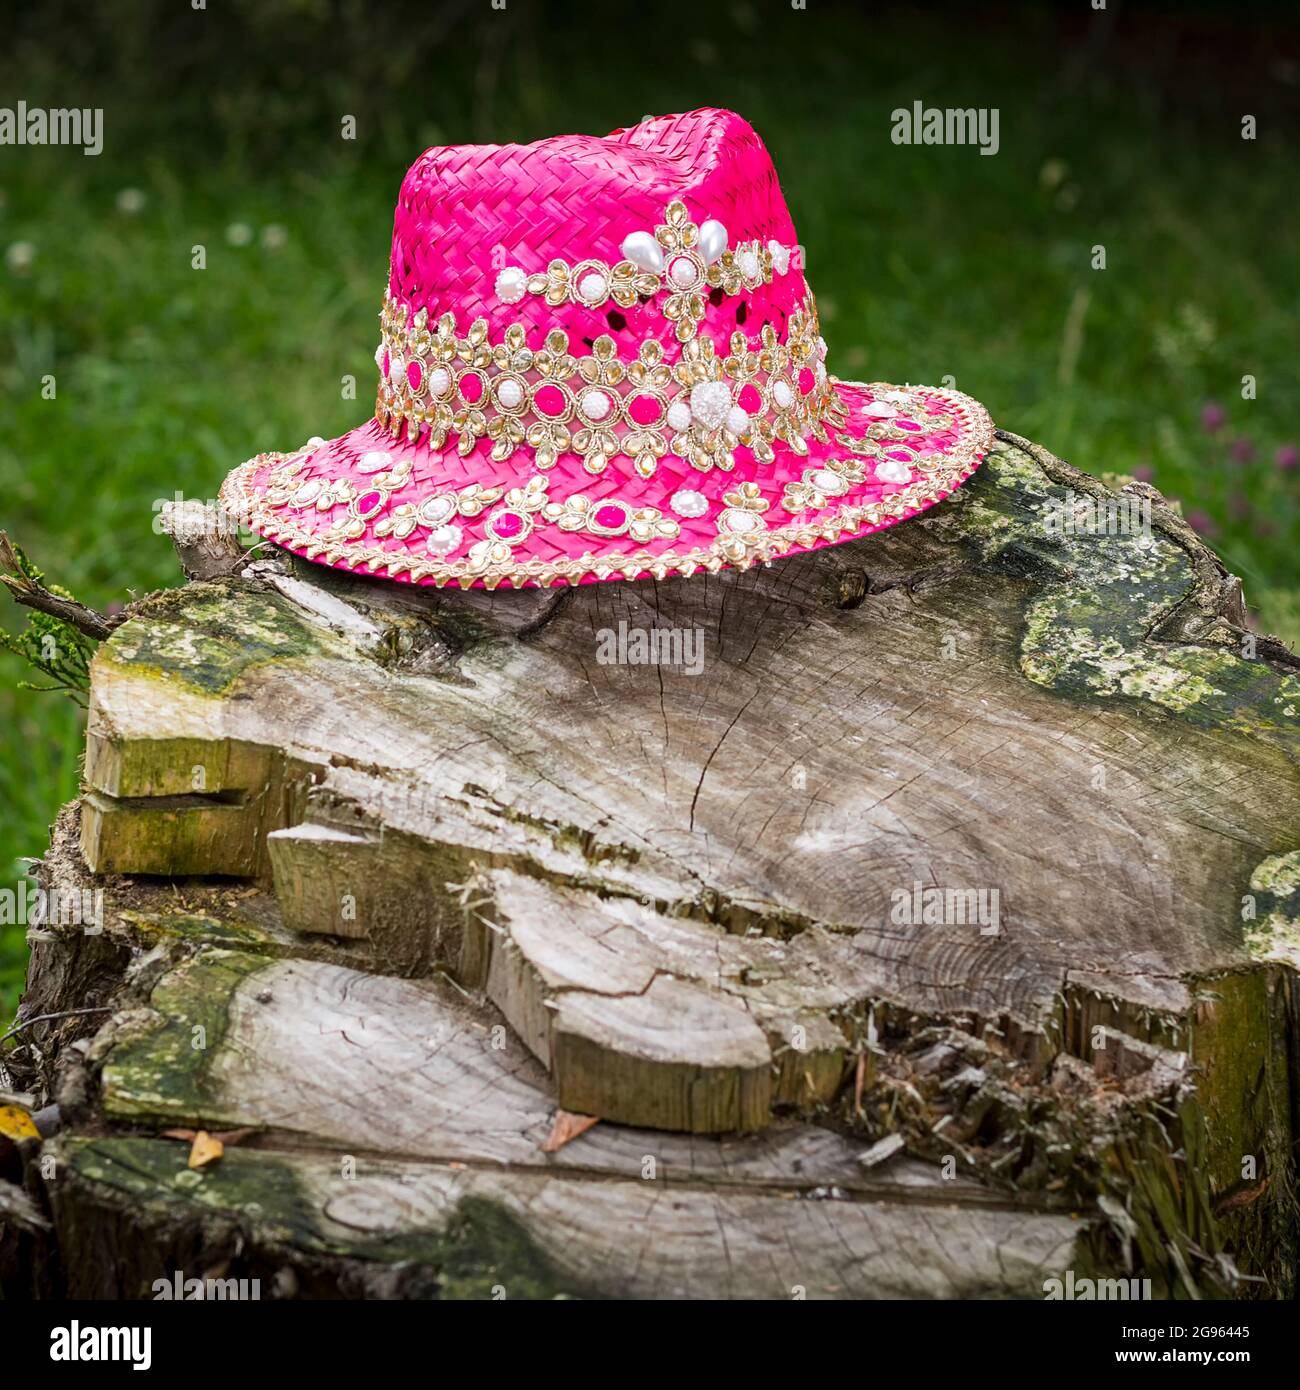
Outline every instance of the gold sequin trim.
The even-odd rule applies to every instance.
[[[640,477],[651,477],[665,453],[681,457],[701,472],[734,468],[734,449],[746,445],[761,464],[772,461],[777,440],[804,454],[808,438],[828,442],[827,428],[840,425],[829,386],[812,292],[790,315],[784,341],[766,324],[754,349],[743,332],[733,333],[728,354],[719,355],[711,338],[693,338],[682,346],[679,360],[669,367],[658,339],[647,339],[632,362],[621,359],[612,336],[600,335],[587,356],[574,356],[564,330],[548,332],[541,350],[528,349],[523,325],[511,324],[497,342],[490,341],[487,320],[477,318],[462,335],[451,312],[431,326],[425,308],[413,313],[386,294],[376,361],[382,373],[375,417],[412,443],[427,431],[431,448],[441,448],[452,435],[462,456],[472,452],[481,438],[492,440],[492,460],[502,462],[526,445],[539,469],[551,469],[561,454],[578,453],[588,473],[601,474],[615,455],[630,457]]]

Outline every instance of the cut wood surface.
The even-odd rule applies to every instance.
[[[52,1141],[68,1180],[43,1185],[58,1244],[84,1240],[98,1210],[133,1233],[117,1291],[131,1292],[186,1229],[232,1233],[257,1186],[292,1197],[293,1220],[267,1206],[243,1233],[258,1258],[346,1292],[480,1291],[487,1266],[532,1291],[646,1295],[1035,1295],[1060,1270],[1143,1271],[1173,1294],[1238,1292],[1240,1271],[1285,1294],[1295,1272],[1294,1134],[1300,666],[1280,644],[1247,634],[1238,583],[1151,490],[1151,534],[1050,534],[1047,508],[1109,491],[1028,442],[1006,435],[969,486],[926,516],[878,536],[748,572],[551,591],[429,591],[330,572],[271,552],[249,561],[180,549],[195,582],[137,603],[94,661],[83,799],[61,822],[44,873],[68,888],[103,887],[106,928],[95,937],[57,926],[38,935],[24,1013],[100,1004],[113,1014],[37,1025],[14,1065],[51,1091],[71,1086],[68,1129]],[[174,1126],[255,1132],[184,1190],[171,1181],[184,1146],[152,1136]],[[701,665],[605,662],[612,636],[666,629],[700,634]],[[545,1154],[558,1110],[600,1121]]]

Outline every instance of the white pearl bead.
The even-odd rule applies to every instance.
[[[728,239],[727,229],[721,222],[711,219],[701,224],[699,250],[706,263],[711,265],[720,257],[727,247]]]
[[[755,279],[759,274],[759,263],[757,255],[751,250],[747,250],[741,254],[739,261],[741,272],[746,279]]]
[[[825,469],[811,472],[809,479],[817,488],[828,495],[836,496],[841,495],[847,491],[847,486],[844,479],[835,473]]]
[[[405,364],[402,358],[398,354],[390,358],[389,376],[392,383],[395,387],[400,384],[404,378],[405,370]]]
[[[317,449],[323,447],[326,441],[321,436],[312,436],[307,442],[306,448]]]
[[[512,266],[504,268],[497,277],[495,284],[495,292],[498,299],[505,303],[515,303],[522,299],[526,291],[527,278],[521,268]]]
[[[582,300],[590,302],[596,302],[601,300],[605,294],[607,285],[604,276],[596,272],[584,276],[579,286],[579,295]]]
[[[456,511],[456,500],[450,495],[444,494],[426,499],[418,509],[419,518],[424,525],[435,528],[447,521]]]
[[[657,275],[663,273],[665,261],[662,249],[653,235],[648,232],[640,231],[629,234],[622,243],[621,250],[623,257],[642,270]]]
[[[740,406],[733,406],[728,413],[726,423],[729,430],[738,436],[743,436],[750,427],[750,417]]]
[[[606,418],[610,412],[611,404],[609,397],[604,391],[592,389],[583,393],[581,400],[582,411],[590,420],[600,421]]]
[[[670,277],[674,285],[681,289],[689,289],[697,283],[699,276],[697,267],[688,257],[680,256],[673,261],[670,268]]]
[[[793,400],[793,393],[788,383],[778,380],[773,387],[773,396],[776,403],[782,409],[789,408]]]
[[[522,402],[524,393],[521,384],[512,378],[508,378],[500,383],[497,393],[499,403],[507,409],[514,409]]]
[[[911,480],[911,471],[902,461],[891,459],[884,459],[876,464],[875,473],[878,479],[886,482],[904,484]]]
[[[754,514],[743,511],[731,511],[726,518],[726,527],[733,532],[747,532],[753,530],[759,523],[759,519]]]
[[[691,422],[691,410],[685,401],[674,401],[669,408],[667,415],[667,423],[672,430],[679,433],[689,429]]]
[[[357,465],[360,472],[367,474],[378,472],[388,468],[390,461],[390,454],[385,451],[369,451],[361,455]]]
[[[455,550],[461,543],[463,533],[460,526],[453,524],[447,524],[436,529],[427,538],[426,547],[429,552],[436,555],[445,555]]]
[[[673,494],[669,500],[669,507],[677,515],[688,518],[696,518],[704,515],[708,509],[708,501],[701,492],[691,489],[682,489]]]
[[[790,250],[774,239],[768,242],[768,249],[773,261],[774,268],[778,274],[784,275],[788,272],[790,265]]]
[[[445,396],[450,388],[450,375],[445,368],[439,367],[430,372],[427,379],[428,392],[435,398]]]

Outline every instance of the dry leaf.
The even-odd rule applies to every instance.
[[[15,1141],[30,1138],[39,1138],[39,1133],[27,1110],[17,1105],[0,1105],[0,1135]]]
[[[244,1127],[227,1131],[210,1131],[210,1138],[227,1147],[234,1146],[256,1131],[255,1127]],[[170,1128],[161,1132],[162,1136],[192,1142],[200,1132],[186,1128]]]
[[[1251,1204],[1263,1195],[1270,1185],[1271,1177],[1266,1176],[1256,1186],[1240,1190],[1225,1197],[1216,1204],[1215,1212],[1216,1216]]]
[[[255,1127],[243,1127],[226,1131],[212,1131],[212,1138],[220,1142],[227,1147],[237,1146],[244,1139],[256,1132]]]
[[[200,1131],[195,1134],[188,1161],[188,1168],[197,1169],[217,1160],[221,1157],[225,1148],[221,1141],[205,1131]]]
[[[541,1147],[544,1153],[555,1153],[565,1145],[585,1132],[597,1123],[599,1117],[575,1114],[558,1108],[554,1116],[551,1132]]]

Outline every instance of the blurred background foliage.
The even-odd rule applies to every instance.
[[[253,453],[343,431],[366,416],[393,203],[405,167],[431,143],[524,141],[564,131],[603,132],[653,113],[724,104],[745,113],[768,142],[808,255],[836,371],[850,377],[932,382],[949,374],[1005,423],[1093,472],[1138,475],[1177,500],[1243,579],[1259,627],[1300,638],[1300,580],[1296,575],[1298,246],[1295,147],[1300,80],[1300,28],[1295,5],[1159,3],[862,6],[780,0],[569,6],[514,0],[405,5],[305,0],[118,0],[111,7],[56,3],[10,8],[0,69],[0,105],[103,107],[104,153],[0,146],[0,521],[52,578],[101,608],[180,579],[166,539],[153,530],[157,502],[174,495],[211,498],[226,470]],[[77,791],[82,711],[61,696],[17,690],[22,662],[0,652],[0,886],[14,886],[25,856],[40,855],[56,808]],[[913,103],[1000,108],[1001,151],[892,145],[890,111]],[[21,927],[0,927],[0,1019],[18,1002],[24,952]],[[24,617],[6,602],[0,622],[16,633]],[[1242,140],[1243,115],[1257,118],[1257,139]],[[1107,269],[1091,268],[1093,246],[1106,247]],[[356,376],[357,400],[342,398],[344,375]],[[41,399],[44,375],[55,375],[57,398]],[[1242,399],[1244,375],[1257,379],[1257,399]],[[190,267],[196,245],[206,247],[206,270]]]

